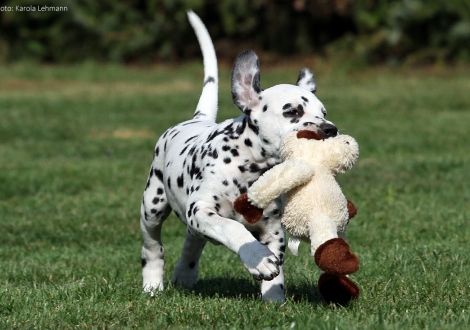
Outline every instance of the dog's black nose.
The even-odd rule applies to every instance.
[[[322,132],[320,132],[320,135],[324,135],[321,137],[326,138],[334,137],[338,134],[338,130],[337,127],[331,124],[327,123],[322,123],[320,126],[320,128]]]

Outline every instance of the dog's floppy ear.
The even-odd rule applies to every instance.
[[[232,71],[231,84],[232,97],[235,104],[239,108],[246,114],[249,115],[251,111],[259,105],[259,93],[261,92],[260,81],[260,73],[258,57],[254,51],[250,50],[246,50],[238,55]]]
[[[296,85],[309,91],[315,94],[316,90],[317,90],[314,76],[312,72],[307,68],[306,69],[305,67],[300,70],[298,78]]]

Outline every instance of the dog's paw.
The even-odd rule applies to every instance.
[[[194,263],[189,265],[181,264],[178,262],[174,270],[172,277],[172,283],[177,286],[182,286],[187,288],[191,288],[197,283],[198,277],[198,264]]]
[[[266,302],[278,303],[282,303],[285,302],[285,296],[284,291],[283,284],[279,284],[271,286],[267,291],[263,292],[262,293],[262,300]],[[267,283],[272,283],[272,281],[268,282],[264,282]]]
[[[239,255],[244,265],[249,271],[256,280],[263,280],[270,281],[280,274],[280,262],[278,258],[264,245],[258,242],[259,241],[255,241],[250,243],[246,244],[240,248]]]
[[[250,223],[254,223],[258,222],[261,218],[263,214],[263,210],[255,206],[249,201],[248,196],[245,192],[244,194],[240,195],[235,201],[233,205],[234,209],[237,213],[242,214],[245,220]]]
[[[143,292],[146,293],[150,293],[151,296],[154,296],[155,293],[163,291],[164,287],[163,285],[163,281],[144,281],[143,286]]]
[[[346,276],[337,276],[327,273],[323,273],[320,277],[318,283],[318,290],[320,294],[327,304],[331,304],[329,303],[337,304],[342,306],[346,306],[350,301],[359,297],[360,291],[359,287],[351,280]]]
[[[163,280],[163,273],[162,269],[156,267],[152,268],[148,263],[142,270],[143,280],[143,292],[149,293],[153,296],[155,292],[163,291],[164,287]]]
[[[359,261],[356,255],[352,252],[350,250],[349,246],[343,238],[335,238],[327,241],[318,247],[314,255],[315,261],[319,268],[327,273],[339,276],[340,275],[345,275],[355,273],[359,268]]]

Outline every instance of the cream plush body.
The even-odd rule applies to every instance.
[[[358,144],[351,136],[341,135],[325,140],[298,138],[296,134],[291,134],[285,140],[281,148],[281,156],[284,161],[261,176],[248,190],[248,199],[254,205],[263,209],[280,195],[286,193],[285,207],[282,222],[286,229],[292,236],[289,242],[289,247],[292,253],[296,255],[300,240],[310,242],[312,255],[321,244],[330,239],[340,237],[344,239],[347,225],[349,220],[348,203],[339,185],[335,179],[335,175],[344,172],[355,164],[359,153]]]

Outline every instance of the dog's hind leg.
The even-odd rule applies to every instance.
[[[180,258],[175,267],[172,279],[172,282],[177,285],[188,287],[192,287],[196,283],[198,279],[199,265],[199,259],[202,253],[204,247],[207,241],[206,239],[197,237],[192,235],[188,232],[186,235],[186,238]]]
[[[163,223],[171,211],[165,192],[163,181],[163,176],[159,162],[158,155],[159,150],[157,145],[155,158],[151,168],[146,188],[144,192],[141,208],[141,213],[140,224],[143,236],[142,259],[142,265],[143,285],[144,291],[149,292],[156,290],[163,290],[164,258],[164,248],[161,239],[161,231]]]

